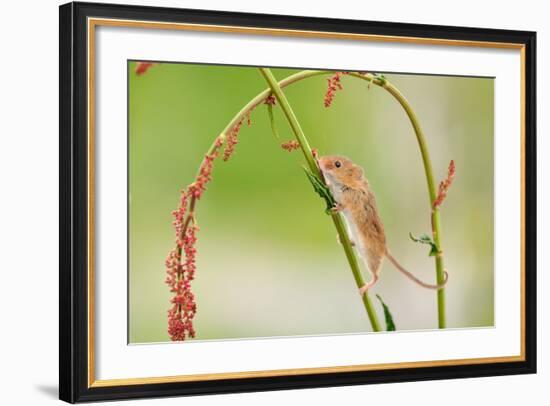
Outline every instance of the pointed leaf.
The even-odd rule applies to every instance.
[[[435,256],[438,254],[439,250],[436,243],[433,241],[431,237],[426,234],[422,234],[417,238],[412,235],[412,233],[408,233],[411,240],[418,243],[430,245],[430,249],[429,256]]]
[[[380,84],[384,85],[388,82],[387,81],[386,77],[382,74],[374,74],[375,79],[377,79],[382,83]]]
[[[320,197],[324,199],[328,207],[325,209],[325,213],[329,215],[331,208],[335,207],[336,203],[330,191],[323,181],[314,174],[304,167],[304,170],[315,191]]]
[[[391,313],[389,308],[378,294],[376,296],[382,305],[383,308],[386,325],[386,330],[389,331],[396,331],[396,328],[394,323],[392,314]]]

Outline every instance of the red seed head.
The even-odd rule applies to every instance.
[[[276,99],[274,95],[273,94],[269,94],[271,95],[267,96],[264,102],[264,104],[271,105],[273,105],[272,106],[276,104]]]
[[[300,145],[298,141],[294,140],[290,140],[281,144],[282,149],[287,150],[285,151],[291,152],[300,148]]]
[[[157,64],[158,63],[146,62],[138,62],[136,65],[135,69],[135,73],[139,76],[144,74],[153,66]]]
[[[436,209],[441,206],[445,199],[446,199],[447,193],[454,179],[455,174],[456,170],[454,160],[451,160],[448,168],[448,172],[447,177],[444,181],[440,182],[439,187],[438,194],[436,198],[433,203],[433,208]]]
[[[346,72],[335,72],[334,75],[327,79],[328,85],[326,93],[325,92],[324,103],[325,107],[330,107],[334,99],[336,92],[343,89],[341,82],[341,75]]]

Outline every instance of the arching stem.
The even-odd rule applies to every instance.
[[[348,76],[357,78],[374,84],[386,90],[398,101],[405,111],[413,127],[422,157],[425,175],[428,189],[433,240],[438,247],[439,253],[435,258],[437,284],[444,282],[444,267],[441,231],[441,221],[438,209],[434,209],[433,205],[437,195],[432,166],[425,137],[418,120],[409,102],[397,88],[386,79],[370,73],[346,72]],[[222,136],[226,134],[241,120],[268,97],[272,92],[276,95],[271,84],[269,88],[261,92],[239,111],[222,132]],[[351,268],[358,269],[357,260],[351,248],[343,223],[339,216],[333,216],[333,220],[342,240],[343,246]],[[334,74],[334,71],[326,71],[304,70],[275,83],[280,90],[287,86],[305,79],[322,75]],[[438,328],[446,328],[445,289],[438,289],[437,294],[438,316]],[[373,327],[378,323],[372,323],[376,316],[372,309],[372,305],[369,298],[364,296],[363,300]],[[308,145],[306,149],[300,144],[312,172],[318,174],[318,168],[311,166],[307,151],[312,155]],[[354,272],[356,283],[362,285],[361,275]],[[268,69],[261,69],[265,77],[264,71],[271,73]]]
[[[304,133],[286,97],[282,91],[280,86],[274,77],[270,69],[266,68],[259,68],[262,74],[268,83],[287,119],[295,135],[310,169],[315,174],[320,177],[322,176],[316,162]],[[361,288],[365,283],[360,272],[360,269],[347,232],[340,214],[333,212],[331,216],[343,247],[358,288]],[[365,293],[362,297],[363,303],[371,324],[373,331],[381,331],[380,324],[368,293]]]

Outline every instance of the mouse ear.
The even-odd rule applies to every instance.
[[[355,165],[349,169],[349,172],[352,178],[358,180],[362,178],[364,173],[362,168],[358,166]]]

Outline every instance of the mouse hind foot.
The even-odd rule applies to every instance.
[[[359,293],[361,297],[363,297],[367,291],[373,287],[377,282],[379,278],[378,277],[376,274],[374,274],[372,280],[365,284],[361,287],[359,289]]]

